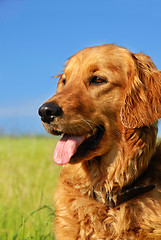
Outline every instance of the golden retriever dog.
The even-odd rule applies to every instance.
[[[57,93],[43,104],[39,110],[42,122],[49,133],[63,136],[57,144],[54,154],[54,161],[58,164],[63,166],[55,197],[55,231],[57,240],[126,240],[161,239],[161,148],[157,141],[157,122],[161,115],[161,72],[155,66],[150,57],[140,53],[134,54],[124,48],[114,45],[102,45],[94,47],[87,48],[77,53],[67,61],[65,68],[58,81]]]

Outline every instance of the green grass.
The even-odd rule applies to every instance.
[[[54,216],[54,212],[53,197],[57,181],[61,168],[52,162],[52,157],[56,143],[56,138],[36,137],[20,137],[22,138],[1,137],[0,140],[0,240],[24,240],[22,239],[46,240],[53,239],[52,224]]]

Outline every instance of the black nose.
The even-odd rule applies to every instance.
[[[60,116],[61,116],[63,112],[61,107],[60,107],[56,104],[53,102],[49,102],[44,104],[39,108],[38,112],[41,117],[41,120],[46,123],[49,123],[53,121],[55,117]]]

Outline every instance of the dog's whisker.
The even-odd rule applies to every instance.
[[[79,119],[83,121],[91,128],[91,129],[93,133],[94,129],[88,121],[84,119]]]
[[[81,124],[79,122],[77,125],[84,129],[88,131],[88,128],[87,128]],[[79,130],[79,129],[78,128],[78,130]]]
[[[71,129],[71,133],[72,131],[76,136],[78,133],[79,129],[76,129],[76,126],[74,125],[69,129]]]
[[[87,119],[85,120],[88,122],[89,124],[89,122],[93,124],[94,124],[94,126],[99,128],[102,129],[102,127],[97,123],[91,120]]]

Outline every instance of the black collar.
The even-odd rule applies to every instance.
[[[136,186],[132,187],[132,186],[122,189],[121,193],[117,195],[115,195],[116,197],[116,201],[113,200],[113,198],[112,194],[106,194],[105,204],[100,199],[98,195],[93,188],[93,196],[95,200],[99,202],[104,204],[105,205],[110,208],[113,208],[122,204],[140,195],[150,191],[154,189],[155,187],[155,185],[154,184],[150,184],[148,185]]]

